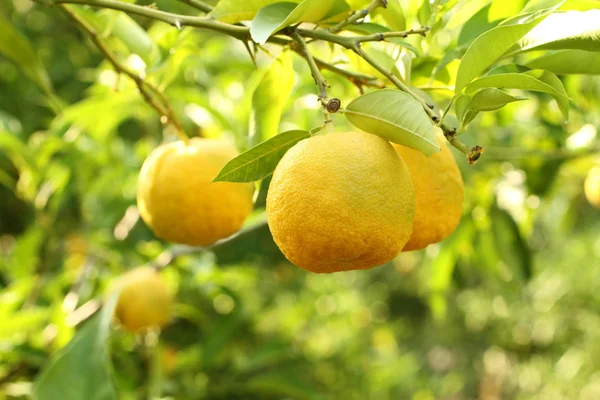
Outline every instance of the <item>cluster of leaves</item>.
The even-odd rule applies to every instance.
[[[347,27],[361,35],[428,25],[430,34],[362,45],[364,52],[423,98],[450,110],[444,118],[488,150],[477,168],[464,168],[467,193],[463,223],[449,240],[424,252],[403,254],[391,264],[367,272],[312,276],[286,262],[262,224],[210,253],[179,257],[164,275],[179,295],[176,317],[157,342],[151,335],[140,340],[110,328],[110,306],[87,320],[97,308],[107,282],[122,271],[154,260],[165,250],[178,251],[155,239],[137,216],[135,201],[136,176],[146,155],[164,139],[159,117],[141,98],[134,83],[114,70],[59,10],[17,1],[1,4],[0,43],[0,92],[0,102],[0,397],[79,398],[115,398],[112,380],[121,398],[170,396],[176,398],[341,398],[356,399],[505,397],[519,399],[558,397],[592,399],[600,397],[597,371],[600,366],[597,241],[600,225],[597,212],[586,205],[581,192],[581,179],[592,164],[595,138],[600,121],[600,85],[598,73],[597,1],[571,1],[558,5],[551,1],[388,1],[388,9],[378,9],[367,23]],[[72,7],[97,30],[117,59],[163,91],[186,132],[236,142],[245,152],[221,173],[223,180],[264,180],[249,227],[263,220],[267,177],[288,148],[323,124],[314,82],[304,59],[269,42],[255,54],[257,70],[241,42],[214,33],[131,17],[121,12]],[[379,133],[393,140],[395,134],[427,152],[419,124],[372,103],[409,104],[410,116],[424,109],[408,95],[390,88],[362,93],[344,76],[324,69],[330,94],[341,99],[347,119],[335,119],[337,130],[376,126]],[[260,40],[283,26],[311,20],[327,27],[344,17],[316,2],[233,1],[221,0],[211,14],[227,23],[261,19],[253,30]],[[317,42],[309,44],[312,54],[338,68],[372,77],[361,87],[392,87],[389,78],[350,50]],[[163,0],[159,8],[183,14],[196,12],[181,3]],[[355,0],[345,2],[350,9],[361,10],[371,2]],[[568,123],[564,124],[569,98],[572,102]]]

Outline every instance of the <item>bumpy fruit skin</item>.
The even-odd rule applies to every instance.
[[[400,252],[411,234],[414,214],[414,191],[407,168],[387,141],[377,136],[362,132],[332,133],[303,140],[287,152],[274,171],[267,198],[267,213],[268,223],[275,242],[290,261],[302,268],[317,273],[330,273],[340,271],[371,268],[388,262]]]
[[[180,141],[159,146],[151,153],[142,166],[138,184],[137,201],[141,217],[157,236],[171,242],[196,246],[207,246],[238,231],[245,219],[252,210],[253,184],[247,183],[212,182],[224,165],[239,153],[230,143],[216,140],[193,138],[186,144]]]
[[[590,204],[597,208],[600,208],[600,167],[593,167],[588,173],[584,183],[584,191],[586,198]]]
[[[166,285],[154,269],[146,267],[139,267],[118,278],[112,285],[110,292],[120,291],[115,311],[115,316],[126,330],[133,332],[137,332],[143,329],[153,327],[161,327],[167,324],[171,318],[173,298]]]
[[[412,234],[403,251],[407,251],[423,249],[430,244],[440,242],[451,234],[456,228],[460,221],[464,196],[464,184],[459,169],[452,153],[446,144],[442,134],[437,134],[437,140],[442,150],[427,158],[422,152],[396,144],[392,144],[405,163],[410,173],[414,187],[415,195],[415,206],[416,210]]]

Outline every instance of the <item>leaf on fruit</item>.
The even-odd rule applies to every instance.
[[[271,4],[260,9],[252,21],[250,32],[252,39],[257,43],[264,44],[271,35],[286,27],[302,22],[311,22],[316,23],[338,15],[350,10],[347,4],[342,0],[332,0],[328,1],[318,0],[305,0],[299,4],[284,2]]]
[[[68,345],[59,351],[42,371],[33,386],[33,399],[38,400],[113,400],[118,398],[113,378],[113,371],[110,363],[109,346],[110,328],[118,296],[116,292],[106,304],[100,313],[92,318],[75,336]]]
[[[300,141],[311,136],[310,131],[298,130],[292,130],[277,135],[270,139],[255,146],[231,160],[225,165],[213,181],[244,182],[252,182],[269,176],[274,170],[280,160],[288,150]]]
[[[486,88],[475,93],[472,98],[470,106],[473,111],[491,111],[499,109],[512,102],[527,100],[527,97],[513,96],[497,88]]]
[[[407,146],[420,151],[429,156],[440,150],[439,146],[436,140],[432,122],[426,113],[421,104],[408,94],[398,90],[388,89],[383,89],[362,95],[351,102],[344,111],[345,115],[352,124],[362,130],[382,137],[392,142]]]
[[[558,7],[554,7],[531,14],[516,17],[482,34],[472,43],[463,57],[457,73],[457,78],[455,90],[457,94],[471,81],[482,73],[518,41]]]
[[[580,50],[563,50],[544,55],[527,63],[526,66],[535,69],[543,69],[559,75],[566,74],[577,74],[600,75],[600,52],[592,52]]]

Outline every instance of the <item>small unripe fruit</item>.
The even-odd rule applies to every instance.
[[[119,291],[119,296],[115,311],[115,316],[125,329],[131,332],[135,332],[152,327],[162,327],[170,321],[172,312],[173,297],[169,290],[157,271],[148,267],[139,267],[118,278],[114,283],[111,292]]]

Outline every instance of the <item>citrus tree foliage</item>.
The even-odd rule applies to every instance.
[[[582,185],[588,170],[598,163],[600,114],[600,2],[596,0],[432,0],[304,0],[136,1],[102,0],[9,0],[0,3],[0,398],[75,399],[197,398],[218,399],[346,399],[600,398],[600,291],[599,213],[586,200]],[[439,151],[434,132],[440,129],[454,149],[466,184],[462,223],[448,239],[422,251],[403,253],[383,267],[324,276],[311,274],[289,264],[278,250],[264,221],[266,192],[272,171],[288,149],[299,141],[325,131],[361,129],[430,155]],[[160,144],[188,135],[233,141],[241,152],[215,177],[215,181],[256,182],[257,194],[253,213],[239,235],[205,249],[174,246],[157,239],[139,217],[135,199],[139,169],[147,155]],[[108,282],[125,271],[146,264],[164,267],[163,276],[177,297],[173,321],[160,332],[133,335],[111,324],[113,302],[101,307]]]

